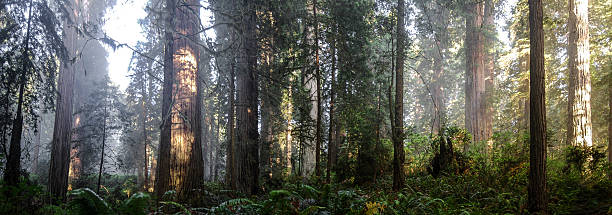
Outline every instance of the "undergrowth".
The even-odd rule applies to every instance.
[[[350,180],[333,183],[324,183],[318,178],[304,180],[298,177],[291,177],[278,186],[261,189],[266,191],[256,196],[246,196],[224,188],[222,183],[205,183],[194,199],[187,203],[177,201],[173,191],[167,192],[162,199],[157,200],[149,193],[134,192],[135,186],[130,178],[116,178],[114,186],[103,189],[101,196],[87,188],[77,189],[69,192],[67,202],[60,204],[48,204],[43,186],[25,180],[17,187],[0,186],[0,214],[123,214],[130,215],[155,214],[358,214],[527,214],[527,177],[529,168],[527,138],[496,135],[496,143],[489,147],[488,156],[478,153],[463,153],[458,149],[463,142],[451,137],[454,154],[454,162],[461,162],[461,165],[449,165],[434,176],[426,171],[436,156],[427,156],[413,162],[413,168],[422,170],[408,173],[404,189],[397,191],[390,190],[392,182],[389,174],[377,178],[375,182],[363,185],[356,184]],[[605,161],[602,148],[589,149],[570,147],[560,156],[548,159],[547,173],[549,208],[550,214],[612,214],[612,182],[609,178],[608,165]],[[433,139],[431,149],[439,146]]]

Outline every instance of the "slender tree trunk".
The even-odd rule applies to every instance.
[[[403,81],[404,63],[405,53],[404,49],[405,43],[405,0],[399,0],[397,9],[398,13],[397,34],[397,50],[396,83],[395,106],[395,125],[393,139],[394,150],[393,167],[393,191],[401,190],[404,186],[404,170],[403,166],[404,162],[404,148],[403,143],[404,139],[403,128],[404,130],[403,118],[404,120],[403,111]]]
[[[590,63],[589,38],[588,11],[588,0],[569,0],[569,18],[568,59],[569,77],[568,114],[567,129],[568,131],[567,144],[575,146],[592,147],[591,99],[591,84],[589,67]]]
[[[104,109],[103,125],[102,144],[101,152],[101,156],[99,170],[98,176],[97,187],[96,193],[100,194],[101,178],[103,170],[104,162],[105,151],[106,131],[106,124],[107,112],[107,108],[106,103]],[[145,179],[145,183],[146,185],[146,181]]]
[[[335,137],[334,132],[336,132],[335,128],[336,124],[334,120],[335,90],[334,92],[335,86],[335,81],[336,59],[336,42],[334,38],[330,44],[331,48],[331,75],[330,98],[329,119],[329,123],[328,146],[328,160],[326,176],[327,183],[331,183],[331,170],[335,167],[336,155],[337,150]]]
[[[257,45],[255,28],[256,22],[255,2],[245,0],[241,2],[242,12],[242,23],[240,27],[242,34],[240,40],[241,46],[238,59],[238,72],[237,77],[238,85],[237,100],[239,104],[236,109],[237,129],[236,166],[236,178],[237,190],[244,193],[252,195],[258,192],[259,163],[258,150],[259,139],[258,128],[258,75],[256,70],[257,58]]]
[[[21,143],[23,124],[23,111],[22,111],[24,99],[24,90],[27,79],[27,71],[29,68],[29,62],[27,58],[29,57],[29,50],[30,28],[32,12],[32,0],[30,0],[29,13],[26,33],[26,37],[24,40],[24,53],[22,59],[22,69],[20,78],[18,99],[16,116],[13,125],[10,144],[9,154],[7,160],[7,167],[5,175],[5,180],[7,184],[13,186],[17,185],[21,172]]]
[[[313,12],[315,23],[315,48],[316,80],[317,102],[316,133],[316,146],[315,150],[316,154],[315,160],[316,160],[315,168],[315,172],[317,176],[321,176],[320,165],[320,158],[322,138],[321,135],[322,131],[321,130],[322,118],[321,114],[322,110],[321,101],[321,77],[319,57],[319,25],[317,17],[317,0],[314,0],[313,5]]]
[[[612,81],[608,81],[608,93],[609,93],[608,97],[609,103],[608,124],[608,161],[610,165],[609,177],[612,181]],[[609,73],[609,79],[607,80],[612,80],[612,71],[610,72]]]
[[[38,129],[36,132],[36,144],[34,149],[33,164],[32,169],[32,173],[38,174],[38,166],[40,154],[41,142],[41,133],[43,120],[42,116],[40,116],[37,121],[38,121],[39,128]]]
[[[235,67],[234,64],[234,60],[232,57],[232,63],[231,63],[229,83],[230,85],[229,103],[228,118],[228,127],[227,129],[229,132],[227,139],[228,143],[227,153],[226,168],[226,180],[229,185],[231,189],[236,190],[236,161],[234,155],[236,151],[235,134],[235,100],[235,76],[234,71]]]
[[[144,161],[143,170],[144,168],[143,175],[143,183],[142,185],[145,191],[146,190],[148,189],[149,178],[148,176],[149,172],[148,165],[149,164],[148,155],[147,149],[149,144],[148,141],[147,125],[148,109],[146,103],[148,101],[144,81],[145,83],[144,75],[145,77],[144,73],[142,76],[141,87],[141,109],[142,107],[141,117],[143,145],[143,163]]]
[[[73,89],[75,74],[74,66],[67,60],[62,60],[57,87],[58,92],[56,106],[54,126],[49,173],[48,189],[54,198],[65,199],[68,186],[68,182],[71,147],[73,103]],[[69,54],[74,54],[75,50],[76,37],[76,33],[74,29],[70,29],[66,24],[64,27],[64,36],[63,41]],[[68,23],[67,18],[64,22]]]
[[[202,134],[201,123],[201,92],[198,68],[199,48],[194,41],[198,40],[199,25],[197,21],[199,17],[199,2],[195,0],[189,0],[177,6],[176,0],[167,0],[166,4],[169,15],[166,22],[166,50],[164,62],[164,96],[162,108],[163,121],[161,134],[158,179],[156,183],[156,190],[159,197],[169,190],[175,190],[180,199],[186,199],[192,194],[193,190],[199,187],[203,177],[203,159],[201,141]]]
[[[543,27],[543,12],[541,0],[529,0],[530,47],[530,138],[530,167],[528,191],[529,212],[534,213],[547,214],[546,176],[546,117],[545,94],[544,48]]]
[[[485,69],[484,79],[485,90],[481,106],[484,110],[480,110],[484,113],[483,119],[484,125],[483,129],[484,131],[483,140],[487,141],[485,151],[487,155],[492,147],[492,142],[488,140],[492,137],[493,131],[493,119],[494,111],[492,101],[494,95],[495,63],[495,38],[493,32],[495,32],[494,13],[494,2],[490,0],[485,1],[484,24],[484,28],[487,33],[484,37],[485,49],[484,65]]]

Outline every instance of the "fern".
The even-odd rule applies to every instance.
[[[162,204],[166,205],[170,205],[180,208],[185,214],[190,215],[191,215],[191,212],[183,205],[179,203],[171,201],[166,201],[164,202],[159,202]]]
[[[140,192],[133,195],[123,203],[119,210],[122,214],[131,215],[144,215],[147,213],[147,209],[149,206],[149,202],[151,198],[150,195]]]
[[[77,214],[81,214],[85,215],[90,214],[111,214],[112,211],[106,202],[94,192],[88,188],[83,188],[75,190],[69,192],[68,195],[71,199],[68,205],[71,210]]]

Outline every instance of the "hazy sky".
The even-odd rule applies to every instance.
[[[137,42],[145,39],[141,32],[142,30],[137,20],[146,16],[144,8],[148,0],[119,0],[113,9],[106,14],[107,19],[104,29],[108,36],[116,40],[121,43],[126,43],[134,47]],[[128,71],[129,62],[133,52],[127,48],[120,48],[114,51],[109,47],[107,47],[108,52],[109,74],[111,81],[118,85],[121,90],[125,90],[129,84]],[[496,24],[499,38],[505,45],[506,49],[509,45],[508,33],[503,29],[507,19],[511,18],[510,15],[512,5],[515,5],[517,0],[509,0],[504,5],[502,15],[497,17]],[[209,21],[212,19],[210,11],[204,10],[201,15],[201,19]],[[214,37],[214,31],[207,31],[208,37]],[[209,2],[205,0],[200,2],[205,5]]]
[[[145,39],[141,32],[142,30],[137,20],[146,16],[146,14],[144,10],[147,0],[119,0],[111,11],[106,14],[107,19],[104,29],[108,36],[116,40],[121,43],[125,43],[135,47],[137,41],[141,41]],[[120,48],[115,51],[108,47],[107,46],[109,67],[109,75],[111,80],[120,87],[121,90],[125,90],[129,83],[128,72],[128,68],[132,52],[129,48]]]

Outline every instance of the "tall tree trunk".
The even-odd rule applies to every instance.
[[[256,12],[255,3],[247,0],[241,1],[242,21],[240,28],[242,33],[240,39],[241,47],[238,54],[238,72],[237,77],[238,85],[237,100],[239,104],[236,109],[237,131],[237,145],[235,153],[236,159],[236,178],[237,190],[244,193],[252,195],[258,192],[259,163],[258,150],[259,139],[258,128],[258,75],[256,70],[257,58],[257,42],[255,29],[256,21]]]
[[[141,106],[142,110],[140,114],[141,120],[143,144],[143,174],[143,178],[141,186],[146,190],[148,189],[149,177],[148,178],[149,173],[148,164],[149,163],[148,158],[148,154],[147,149],[149,144],[148,141],[147,125],[148,109],[147,105],[148,101],[147,94],[145,86],[145,76],[143,73],[141,83]]]
[[[201,141],[201,96],[200,79],[198,70],[199,48],[194,41],[198,41],[199,0],[189,0],[178,6],[176,0],[167,0],[166,4],[169,15],[166,21],[166,50],[164,62],[164,97],[162,107],[162,115],[163,119],[160,146],[158,178],[155,189],[159,197],[169,190],[175,190],[180,199],[187,199],[203,180],[203,159]]]
[[[484,41],[486,45],[485,50],[484,64],[485,68],[484,79],[485,90],[481,106],[481,110],[484,114],[483,119],[483,141],[486,141],[485,153],[489,153],[493,143],[489,141],[492,134],[494,108],[493,110],[492,100],[494,95],[495,63],[495,39],[494,35],[495,29],[494,17],[495,13],[494,2],[490,0],[485,1],[484,22],[484,28],[485,32]]]
[[[107,108],[106,103],[104,108],[103,125],[102,144],[101,150],[101,154],[99,170],[98,177],[97,185],[96,189],[96,193],[100,194],[101,178],[103,170],[104,163],[105,149],[106,143],[105,145],[106,137],[106,128]],[[145,179],[145,183],[146,185],[146,181]]]
[[[54,127],[51,152],[51,158],[50,163],[48,189],[54,198],[65,199],[68,186],[68,182],[71,147],[73,103],[73,90],[75,74],[74,66],[67,60],[62,60],[57,86],[58,94],[56,104]],[[64,26],[64,34],[63,38],[64,44],[69,54],[75,54],[76,33],[75,29],[71,29],[66,23]],[[66,18],[65,23],[70,22]]]
[[[23,114],[24,90],[27,79],[27,70],[29,70],[29,48],[30,30],[32,11],[32,7],[33,1],[31,0],[29,7],[29,13],[26,33],[26,37],[24,40],[24,53],[22,59],[22,69],[20,78],[18,99],[16,116],[13,123],[9,153],[7,160],[7,166],[5,174],[5,180],[8,185],[14,186],[18,184],[18,181],[21,174],[21,142],[23,126]]]
[[[404,170],[403,166],[405,157],[403,143],[404,139],[403,128],[404,130],[403,118],[404,120],[403,111],[403,80],[405,49],[405,0],[399,0],[397,7],[398,16],[397,29],[397,56],[396,60],[397,64],[396,69],[396,83],[395,106],[395,125],[393,139],[394,152],[393,165],[393,190],[398,191],[404,187]]]
[[[32,171],[30,172],[37,174],[38,172],[38,166],[40,154],[41,142],[41,135],[43,119],[43,116],[39,116],[37,123],[39,126],[38,130],[36,132],[36,144],[34,150],[33,162]]]
[[[569,18],[568,59],[569,77],[568,114],[567,129],[568,131],[567,144],[575,146],[592,147],[591,98],[591,84],[589,67],[590,63],[589,38],[588,11],[588,0],[569,0]]]
[[[327,183],[331,183],[331,171],[335,165],[337,148],[336,145],[336,141],[334,133],[336,130],[335,128],[336,124],[334,120],[335,90],[335,81],[336,59],[336,42],[333,38],[330,45],[331,47],[331,72],[330,95],[329,120],[328,146],[328,157],[326,173],[326,179]]]
[[[485,91],[485,78],[484,74],[485,70],[484,51],[484,36],[482,30],[484,11],[484,2],[469,2],[466,6],[466,36],[465,40],[466,60],[466,82],[465,89],[466,93],[465,98],[465,122],[467,130],[472,134],[474,142],[482,141],[486,139],[484,132],[484,116],[483,99]],[[469,151],[469,144],[464,144],[464,151]]]
[[[229,105],[228,116],[228,124],[227,129],[229,132],[227,139],[228,143],[227,153],[226,168],[226,182],[229,184],[231,189],[236,190],[236,166],[235,153],[236,149],[235,136],[235,101],[235,79],[234,68],[235,70],[234,61],[233,57],[230,70],[230,76],[229,80],[230,84]]]
[[[546,214],[547,210],[546,177],[546,117],[545,94],[544,48],[543,25],[543,12],[541,0],[529,0],[530,47],[530,143],[530,166],[528,192],[529,211],[532,213]]]
[[[315,168],[315,172],[317,176],[321,176],[320,165],[320,158],[322,138],[321,135],[322,120],[321,91],[321,77],[319,57],[319,25],[317,17],[317,0],[314,0],[313,5],[313,11],[315,26],[315,50],[316,78],[317,104],[316,109],[317,107],[316,128],[316,144],[315,151],[316,155],[315,160],[316,161]]]

